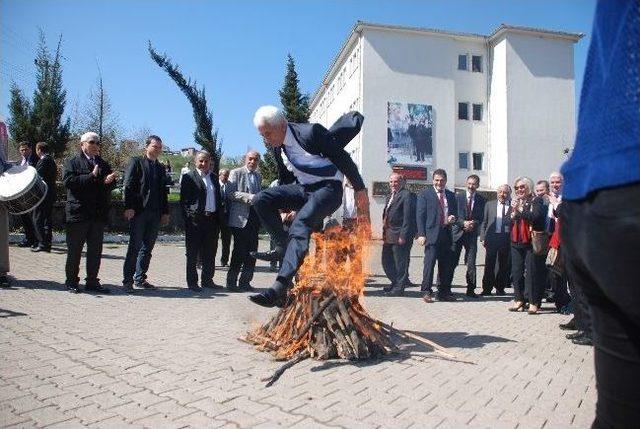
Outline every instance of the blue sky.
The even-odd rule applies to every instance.
[[[50,45],[54,46],[59,35],[63,37],[64,83],[68,93],[68,114],[75,104],[83,105],[98,75],[97,62],[101,68],[105,87],[123,130],[129,135],[144,127],[159,135],[173,149],[193,145],[193,120],[190,104],[167,75],[154,64],[146,51],[150,39],[158,51],[168,53],[184,72],[206,86],[208,102],[226,155],[243,154],[248,147],[263,149],[252,124],[252,114],[260,104],[279,104],[278,89],[282,86],[287,52],[294,56],[303,91],[310,93],[315,91],[328,67],[357,20],[379,23],[434,28],[455,31],[488,34],[502,23],[584,33],[586,37],[575,45],[576,90],[579,95],[591,30],[595,0],[499,0],[367,1],[345,0],[252,1],[82,0],[0,0],[0,116],[8,116],[9,84],[13,80],[30,95],[35,85],[34,57],[38,39],[38,27],[43,29]]]

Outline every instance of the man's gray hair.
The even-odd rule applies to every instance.
[[[91,141],[95,141],[99,142],[100,141],[100,137],[97,133],[93,132],[86,132],[81,136],[80,141],[81,143]]]
[[[211,155],[208,151],[204,150],[199,150],[201,151],[196,152],[195,158],[193,159],[197,159],[199,156],[203,156],[207,158],[211,159]]]
[[[286,118],[283,112],[278,108],[274,106],[269,105],[265,105],[260,107],[254,114],[253,123],[256,128],[266,124],[267,125],[276,125],[281,124],[286,122]]]
[[[556,171],[555,171],[550,174],[549,179],[550,180],[555,177],[556,178],[561,178],[559,179],[563,180],[563,176],[560,172]]]

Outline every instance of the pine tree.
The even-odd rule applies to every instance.
[[[16,145],[23,141],[33,142],[35,138],[35,130],[31,122],[32,110],[30,102],[24,95],[21,89],[14,83],[12,83],[10,91],[10,102],[9,107],[10,117],[8,121],[8,125],[12,139]]]
[[[262,183],[263,187],[268,187],[272,181],[278,179],[278,175],[277,166],[276,162],[275,157],[271,148],[267,148],[265,152],[262,157],[260,164],[260,172],[262,176]]]
[[[31,122],[35,129],[35,133],[32,143],[43,141],[48,142],[54,154],[62,154],[70,137],[70,118],[63,122],[62,118],[66,102],[66,91],[63,87],[62,82],[61,45],[63,40],[61,35],[53,58],[47,47],[43,31],[40,31],[40,39],[37,56],[35,61],[37,82],[33,97],[33,107],[31,113]]]
[[[279,93],[282,105],[284,109],[284,113],[288,121],[298,123],[307,123],[309,118],[309,100],[308,95],[302,94],[299,88],[299,82],[298,75],[295,69],[295,62],[290,53],[287,57],[286,73],[283,86]]]
[[[164,69],[188,99],[192,106],[196,128],[194,132],[194,136],[195,142],[212,155],[213,169],[216,173],[219,171],[220,157],[222,152],[217,140],[217,130],[213,132],[213,126],[212,113],[208,110],[204,86],[199,90],[196,83],[190,79],[186,79],[180,71],[178,66],[173,64],[166,54],[160,55],[154,49],[149,40],[148,49],[151,57],[158,66]]]

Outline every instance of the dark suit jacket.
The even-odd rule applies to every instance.
[[[197,224],[203,214],[204,215],[206,204],[206,189],[204,180],[200,176],[196,169],[182,176],[181,186],[180,201],[181,209],[185,223]],[[220,196],[220,189],[217,174],[210,170],[210,178],[214,187],[216,207],[216,216],[218,223],[222,212],[222,199]]]
[[[32,152],[27,158],[27,162],[29,166],[36,167],[37,164],[39,160],[39,158],[33,150]],[[20,165],[22,162],[22,157],[17,163],[16,165]]]
[[[466,220],[474,220],[476,225],[474,230],[466,233],[475,237],[477,237],[479,228],[484,216],[485,199],[476,192],[474,195],[474,201],[471,215],[471,219],[467,219],[466,207],[467,203],[466,191],[463,191],[456,194],[457,207],[458,209],[456,214],[457,218],[457,222],[452,227],[454,241],[458,241],[465,233],[463,229],[463,222]]]
[[[437,241],[442,226],[440,222],[441,215],[437,193],[433,187],[429,187],[421,192],[417,198],[416,216],[417,236],[422,236],[426,237],[427,245],[435,245]],[[457,202],[454,193],[445,189],[445,195],[448,205],[448,215],[458,215]]]
[[[88,220],[107,222],[111,199],[111,191],[117,185],[115,180],[108,185],[103,184],[105,177],[112,172],[110,165],[99,156],[94,157],[99,168],[100,172],[97,177],[91,175],[92,169],[86,157],[81,151],[78,155],[66,161],[63,176],[64,185],[67,190],[66,213],[66,221],[70,223]]]
[[[480,241],[483,241],[488,246],[500,239],[500,235],[496,231],[497,207],[497,200],[486,202],[484,209],[484,214],[482,222],[479,227]],[[502,221],[502,232],[507,227],[506,231],[511,230],[511,221],[510,217],[512,208],[507,200],[507,208],[505,212],[505,216]],[[508,238],[509,231],[505,234]],[[504,237],[504,232],[502,234]]]
[[[123,186],[123,193],[125,209],[133,209],[138,215],[148,204],[151,190],[150,175],[150,171],[148,163],[144,157],[133,157],[126,169]],[[162,214],[169,214],[168,201],[168,190],[167,186],[168,182],[165,167],[160,164],[156,170],[158,174],[156,183],[158,195],[160,196],[160,209]]]
[[[57,167],[55,162],[53,158],[49,155],[44,155],[38,162],[35,167],[39,175],[47,185],[47,196],[50,197],[55,195],[56,189]]]
[[[411,192],[403,187],[397,194],[394,199],[388,207],[389,199],[387,199],[383,213],[383,239],[386,244],[398,244],[398,239],[402,238],[406,243],[413,239],[412,232],[415,215],[412,202]]]
[[[355,191],[363,190],[365,186],[357,167],[344,148],[349,141],[359,133],[364,118],[359,112],[350,112],[342,116],[329,130],[318,124],[298,123],[289,123],[288,126],[299,145],[308,153],[328,158],[351,182]],[[273,152],[278,166],[279,184],[293,183],[295,178],[291,172],[287,170],[282,159],[282,147],[277,147]]]

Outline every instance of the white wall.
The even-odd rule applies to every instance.
[[[507,41],[503,39],[496,43],[492,51],[490,86],[489,107],[489,141],[488,148],[489,182],[487,187],[491,189],[495,189],[500,185],[506,183],[511,183],[508,176],[508,168],[509,152],[508,141],[507,90],[506,58],[507,54]]]
[[[558,169],[565,158],[563,148],[572,146],[575,134],[574,79],[573,43],[569,41],[536,37],[507,33],[506,38],[507,110],[508,156],[508,179],[511,184],[517,176],[524,175],[531,177],[534,181],[548,178],[549,173]]]

